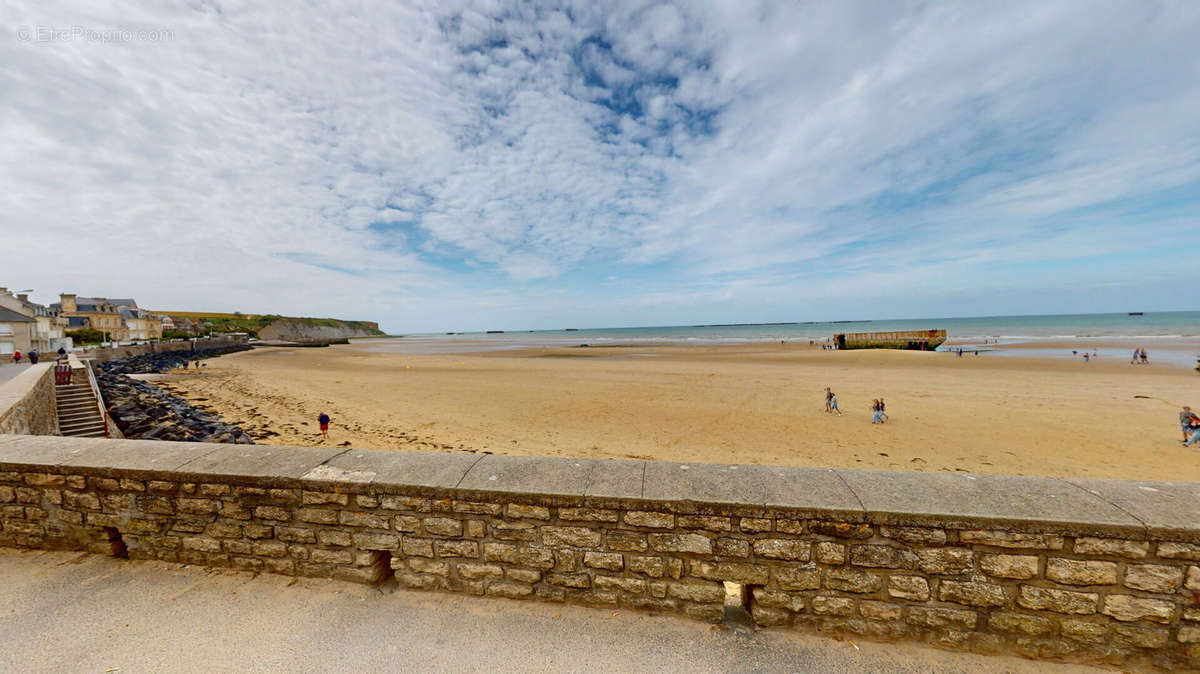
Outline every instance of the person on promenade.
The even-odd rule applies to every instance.
[[[328,430],[330,421],[330,417],[323,411],[318,415],[318,421],[323,440],[324,439],[328,439]]]
[[[30,363],[36,365],[39,361],[39,355],[36,350],[32,350],[28,352],[28,356]]]
[[[21,352],[18,350],[14,352],[12,358],[14,365],[19,364],[21,359]]]
[[[65,347],[60,346],[60,347],[57,352],[59,358],[66,358],[67,356],[67,352],[65,348]]]
[[[1200,425],[1200,417],[1191,410],[1190,406],[1183,406],[1179,416],[1183,440],[1186,443],[1191,433],[1191,427]]]

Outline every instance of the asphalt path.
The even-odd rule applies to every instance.
[[[178,564],[124,561],[98,555],[0,549],[0,672],[228,672],[259,671],[314,672],[767,672],[1049,672],[1097,671],[1088,668],[996,656],[977,656],[918,646],[842,640],[779,629],[757,631],[745,624],[722,628],[673,616],[400,590],[389,592],[349,583],[215,570]]]
[[[5,361],[0,363],[0,385],[6,382],[30,367],[29,363],[23,363],[15,365],[11,363],[11,355],[0,354],[0,360]]]

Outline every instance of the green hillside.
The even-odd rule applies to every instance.
[[[344,320],[328,318],[302,317],[293,317],[269,314],[263,315],[256,314],[203,312],[171,311],[154,311],[154,313],[170,315],[178,324],[183,319],[189,319],[201,325],[204,332],[224,333],[233,332],[244,332],[256,337],[259,331],[274,322],[281,319],[314,326],[343,327],[362,331],[371,334],[383,335],[376,322]]]

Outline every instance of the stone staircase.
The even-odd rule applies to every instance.
[[[107,437],[105,421],[99,410],[97,400],[85,375],[81,377],[76,375],[71,384],[56,386],[56,395],[59,429],[62,436],[83,437]]]

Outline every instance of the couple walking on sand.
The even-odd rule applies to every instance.
[[[873,411],[872,423],[885,423],[888,418],[885,409],[885,404],[883,398],[878,398],[872,400],[872,413]],[[839,416],[842,416],[838,404],[836,393],[832,392],[830,387],[825,387],[825,406],[824,411],[827,413],[835,413]]]
[[[1194,413],[1189,406],[1183,406],[1179,416],[1184,446],[1190,447],[1195,444],[1200,444],[1200,416]]]

